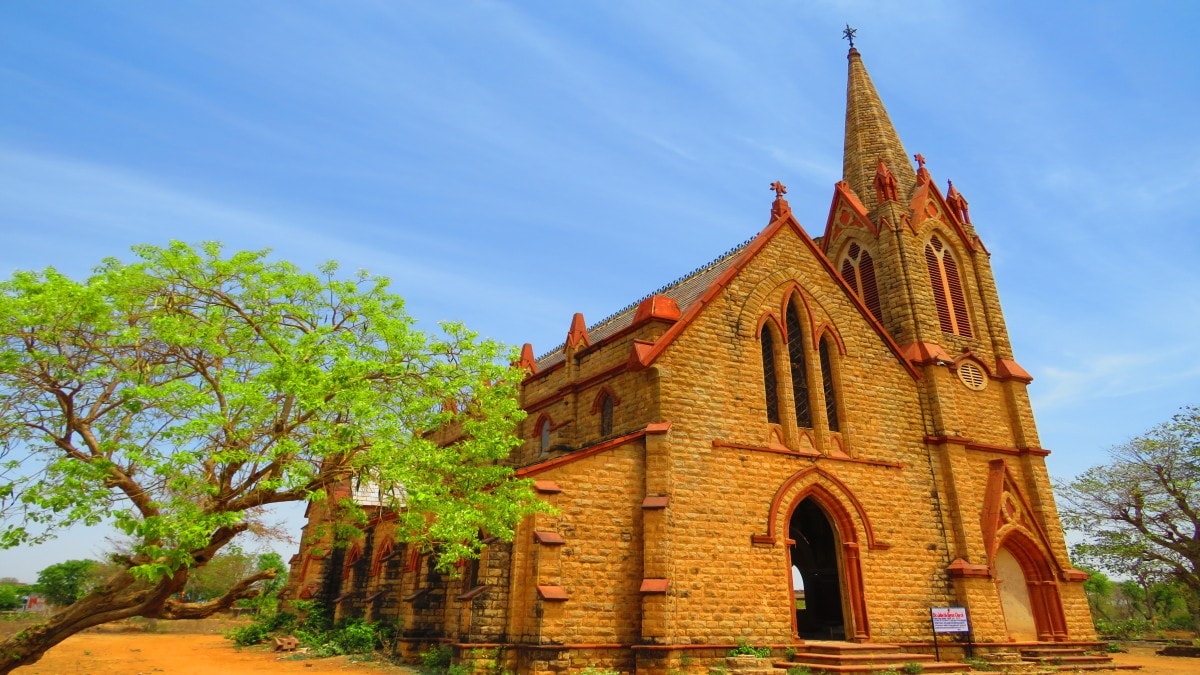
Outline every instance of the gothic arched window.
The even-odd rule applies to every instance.
[[[796,420],[798,428],[812,428],[812,419],[807,376],[807,370],[804,350],[800,306],[794,297],[789,303],[786,318],[788,355],[790,363],[791,380],[796,410]]]
[[[819,343],[819,356],[828,427],[830,431],[836,432],[840,431],[837,400],[830,353],[830,338],[827,334]]]
[[[882,317],[880,301],[872,256],[866,249],[861,247],[855,242],[851,242],[846,255],[843,259],[841,267],[841,275],[863,302],[876,319],[882,321]]]
[[[613,430],[613,410],[614,404],[612,395],[605,394],[600,406],[600,435],[603,437],[610,435]]]
[[[765,398],[768,422],[775,424],[780,423],[775,354],[774,338],[770,329],[764,325],[761,334],[761,343],[763,370],[763,380],[765,392]]]
[[[539,444],[541,453],[545,453],[548,452],[550,447],[550,430],[551,424],[549,418],[543,418],[539,423],[539,431],[538,431],[540,440]]]
[[[935,235],[924,250],[933,294],[941,331],[972,338],[972,333],[961,279],[955,259],[947,246]]]

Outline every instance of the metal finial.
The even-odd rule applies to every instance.
[[[857,30],[849,26],[848,22],[843,32],[843,37],[849,41],[850,48],[854,48],[854,38],[856,34]]]
[[[787,191],[786,187],[779,181],[774,181],[770,186],[771,189],[776,192],[777,198],[781,198]]]

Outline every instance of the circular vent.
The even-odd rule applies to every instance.
[[[958,368],[958,375],[963,384],[970,389],[976,391],[980,391],[984,390],[987,384],[987,379],[982,369],[975,363],[971,361],[964,361]]]

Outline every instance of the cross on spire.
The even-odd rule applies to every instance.
[[[850,48],[853,49],[854,47],[854,38],[856,34],[857,30],[849,26],[848,22],[843,32],[843,38],[848,40]]]
[[[786,194],[787,190],[785,186],[781,182],[777,180],[770,185],[771,189],[776,192],[777,198],[782,198],[782,194]]]

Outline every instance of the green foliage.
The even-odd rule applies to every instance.
[[[744,638],[739,638],[736,647],[728,652],[729,657],[746,655],[761,658],[766,658],[770,657],[770,647],[756,647],[752,645]]]
[[[480,551],[479,531],[507,540],[524,516],[547,508],[503,460],[519,442],[514,430],[524,415],[516,400],[523,371],[512,365],[516,352],[452,322],[431,333],[419,330],[385,280],[362,273],[346,278],[330,263],[313,275],[258,251],[224,255],[217,243],[197,247],[175,242],[166,247],[136,246],[136,262],[105,260],[86,281],[75,281],[53,270],[16,272],[0,289],[0,548],[36,544],[71,526],[110,523],[130,542],[104,592],[93,596],[94,614],[137,605],[136,594],[118,592],[140,586],[166,599],[139,612],[167,616],[207,610],[177,599],[183,580],[220,557],[215,555],[247,530],[260,531],[263,508],[283,502],[321,500],[345,481],[377,489],[382,502],[397,509],[396,536],[434,554],[442,570]],[[327,510],[337,531],[347,533],[366,520],[361,506],[348,499]],[[257,591],[252,574],[226,592],[228,601],[251,596]],[[452,442],[430,431],[452,430]]]
[[[1152,632],[1154,627],[1148,620],[1141,618],[1130,618],[1120,621],[1112,621],[1101,619],[1096,621],[1097,632],[1103,637],[1121,639],[1125,640],[1140,638]]]
[[[24,601],[27,596],[24,587],[18,586],[14,584],[4,583],[0,583],[0,611],[10,611],[19,609],[24,605]]]
[[[923,671],[925,667],[921,664],[916,662],[906,662],[901,669],[905,675],[917,675]]]
[[[995,664],[979,657],[969,657],[962,660],[970,666],[973,671],[983,671],[987,672],[992,671],[999,671],[1002,669]]]
[[[82,597],[90,590],[91,572],[98,564],[92,560],[69,560],[48,566],[39,572],[36,587],[37,591],[44,595],[49,603],[60,606],[69,606]]]
[[[1190,407],[1148,432],[1110,450],[1108,464],[1090,468],[1071,481],[1057,486],[1063,505],[1061,512],[1066,526],[1085,535],[1088,540],[1072,549],[1076,558],[1092,566],[1133,580],[1146,595],[1170,590],[1156,585],[1177,583],[1185,590],[1180,599],[1194,626],[1200,627],[1200,548],[1195,547],[1193,533],[1200,530],[1200,408]],[[1125,593],[1133,602],[1142,604],[1141,616],[1156,624],[1163,598],[1137,598],[1138,588],[1126,588]],[[1110,621],[1122,621],[1122,617],[1109,616]]]
[[[434,645],[420,655],[421,667],[423,671],[434,673],[442,673],[447,671],[450,666],[453,655],[452,648],[448,645]]]
[[[810,667],[806,665],[801,665],[799,666],[795,666],[789,667],[786,671],[787,675],[811,675],[812,671]]]
[[[593,666],[589,666],[580,671],[580,675],[620,675],[619,671]]]
[[[270,632],[264,622],[256,621],[250,624],[233,629],[225,633],[225,637],[231,640],[238,646],[249,646],[259,644],[268,638]]]

